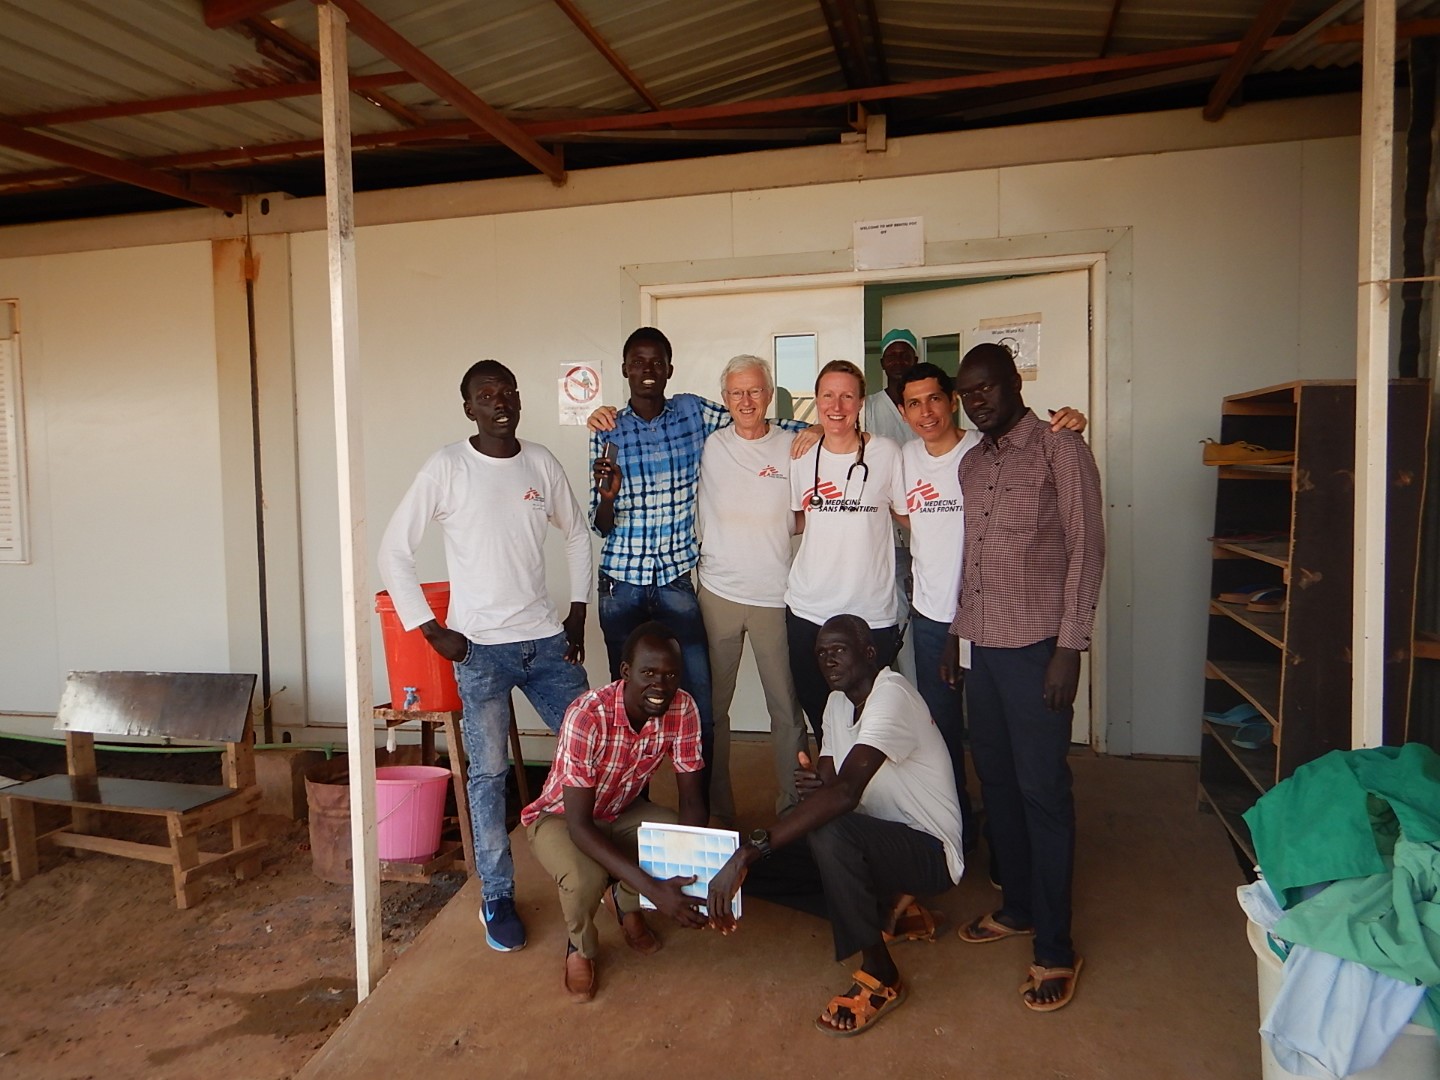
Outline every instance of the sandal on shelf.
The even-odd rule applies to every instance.
[[[970,943],[988,943],[1014,937],[1034,935],[1034,928],[1017,928],[1008,926],[998,921],[995,916],[999,912],[991,912],[976,919],[960,928],[957,933],[961,940]]]
[[[1055,1011],[1069,1004],[1074,995],[1078,982],[1078,977],[1083,967],[1083,959],[1077,955],[1074,961],[1073,967],[1053,967],[1049,968],[1036,964],[1030,965],[1028,979],[1019,987],[1024,1005],[1031,1010],[1041,1012]],[[1059,978],[1067,979],[1065,990],[1061,997],[1053,1001],[1041,1003],[1033,999],[1030,995],[1039,989],[1043,982]]]
[[[1273,730],[1268,721],[1261,719],[1242,724],[1231,740],[1232,745],[1242,749],[1259,750],[1270,744],[1272,740]]]
[[[824,1013],[814,1021],[815,1027],[824,1034],[837,1037],[848,1037],[863,1033],[885,1016],[894,1011],[905,999],[907,993],[903,981],[894,986],[885,986],[862,969],[851,974],[857,991],[851,995],[835,995],[827,1005]],[[834,1025],[840,1009],[848,1009],[854,1019],[854,1027],[845,1030]],[[874,1003],[875,997],[880,999],[879,1005]]]
[[[1209,722],[1213,725],[1238,728],[1248,722],[1261,718],[1261,712],[1252,704],[1245,702],[1233,707],[1223,712],[1215,711],[1207,711],[1202,714],[1203,719]]]
[[[893,929],[883,932],[883,939],[886,944],[904,941],[925,941],[933,943],[936,939],[937,921],[934,914],[912,899],[896,916]]]

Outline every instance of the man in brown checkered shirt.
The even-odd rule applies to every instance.
[[[962,360],[956,382],[963,408],[984,438],[962,458],[959,468],[965,511],[965,541],[959,601],[951,634],[972,641],[972,666],[965,682],[972,756],[982,786],[992,855],[1002,874],[1003,905],[960,929],[961,940],[978,943],[1034,934],[1034,959],[1021,999],[1033,1011],[1053,1011],[1071,1001],[1082,964],[1069,935],[1076,818],[1067,755],[1082,652],[1090,645],[1104,562],[1104,529],[1098,472],[1089,447],[1074,431],[1054,431],[1022,402],[1022,379],[1007,348],[987,343],[972,348]]]

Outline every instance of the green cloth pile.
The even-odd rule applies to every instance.
[[[1430,1024],[1440,1030],[1440,755],[1420,743],[1331,753],[1305,765],[1261,798],[1246,814],[1261,872],[1287,914],[1273,929],[1275,936],[1363,964],[1395,979],[1428,987],[1425,1002]],[[1302,900],[1306,887],[1333,881],[1321,893]]]

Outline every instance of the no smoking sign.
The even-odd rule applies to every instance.
[[[583,426],[591,411],[601,403],[601,378],[599,366],[594,363],[561,363],[561,373],[558,384],[559,423],[563,426]]]

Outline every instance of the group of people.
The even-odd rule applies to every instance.
[[[380,572],[400,618],[457,667],[484,938],[501,952],[524,947],[503,805],[510,692],[520,688],[559,739],[543,791],[520,815],[536,857],[556,882],[568,933],[563,986],[579,1002],[596,993],[597,913],[607,895],[626,944],[645,955],[661,946],[641,912],[641,897],[683,927],[735,930],[731,901],[747,876],[777,852],[804,853],[819,877],[838,960],[861,953],[853,987],[830,1000],[815,1025],[829,1035],[859,1034],[903,1002],[906,989],[887,947],[895,939],[934,936],[934,918],[918,901],[957,884],[977,836],[965,783],[965,728],[982,790],[992,878],[1003,890],[1002,906],[960,927],[960,939],[977,944],[1033,933],[1035,953],[1021,997],[1026,1007],[1048,1012],[1071,1001],[1082,965],[1069,936],[1075,821],[1067,756],[1080,657],[1090,643],[1105,551],[1098,474],[1073,409],[1044,422],[1024,405],[1020,372],[1002,345],[979,345],[963,357],[956,377],[918,359],[914,335],[892,330],[881,343],[886,386],[867,398],[863,371],[846,361],[826,363],[815,384],[815,425],[766,418],[775,391],[769,366],[756,356],[734,357],[721,374],[722,403],[665,391],[674,368],[668,338],[643,326],[623,346],[628,404],[592,415],[590,526],[603,537],[596,593],[612,682],[590,691],[582,664],[591,554],[586,520],[557,460],[542,446],[517,438],[521,404],[514,374],[492,359],[474,364],[460,381],[464,410],[477,433],[432,455],[401,502],[380,545]],[[729,715],[745,635],[749,635],[769,713],[777,794],[776,822],[751,834],[699,899],[683,891],[694,879],[656,880],[639,868],[636,835],[642,821],[734,825]],[[429,522],[441,523],[452,589],[444,626],[428,608],[415,571],[415,552]],[[565,534],[572,603],[563,621],[549,603],[542,544],[549,525]],[[648,781],[667,756],[677,774],[678,809],[650,803]],[[891,668],[908,625],[918,687]],[[957,427],[961,406],[976,430]]]

